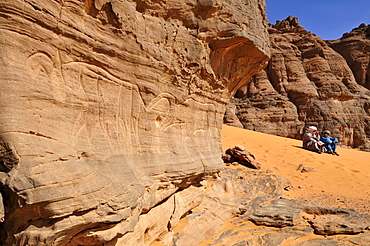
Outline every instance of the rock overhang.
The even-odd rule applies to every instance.
[[[233,93],[255,73],[265,66],[269,56],[267,27],[263,1],[149,1],[78,1],[58,2],[16,0],[10,3],[2,0],[0,7],[3,14],[0,43],[3,55],[1,90],[1,145],[7,154],[2,156],[7,161],[2,176],[2,191],[13,198],[5,202],[6,218],[4,225],[16,238],[3,232],[2,239],[14,242],[26,236],[27,227],[51,222],[60,229],[41,233],[44,240],[52,240],[64,233],[64,241],[89,226],[79,222],[66,225],[65,221],[76,213],[85,213],[92,223],[115,222],[131,217],[127,210],[146,211],[177,191],[197,181],[203,176],[219,171],[222,166],[221,156],[220,133],[225,107]],[[104,213],[118,215],[106,220]],[[96,210],[103,211],[99,216],[94,215]]]

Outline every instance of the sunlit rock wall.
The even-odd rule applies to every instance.
[[[239,89],[228,108],[234,108],[235,115],[230,110],[224,119],[226,123],[237,126],[241,124],[244,128],[281,136],[302,139],[302,135],[309,125],[316,125],[320,132],[330,130],[333,136],[340,139],[339,145],[359,148],[370,152],[370,97],[369,68],[370,26],[361,25],[345,35],[339,40],[327,41],[304,29],[298,22],[298,18],[291,16],[270,26],[269,30],[271,47],[271,59],[267,67],[252,78],[251,82]]]
[[[0,148],[1,152],[0,175],[5,217],[1,227],[1,240],[4,245],[92,245],[105,243],[118,244],[120,237],[137,245],[147,244],[176,224],[182,213],[187,211],[200,191],[185,196],[183,203],[174,200],[176,192],[198,182],[200,178],[218,171],[221,167],[220,131],[224,112],[229,99],[241,85],[247,83],[253,75],[265,66],[269,55],[264,0],[162,0],[72,0],[68,1],[16,0],[12,1],[0,0],[0,43],[1,47]],[[151,209],[164,200],[163,209]],[[150,231],[155,225],[162,229]]]

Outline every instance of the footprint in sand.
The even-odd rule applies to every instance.
[[[337,163],[333,163],[334,167],[339,170],[341,170],[347,172],[347,169],[343,167],[343,164]]]

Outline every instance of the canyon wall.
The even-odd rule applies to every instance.
[[[220,136],[223,115],[230,97],[257,72],[266,66],[269,55],[267,25],[264,0],[76,0],[64,1],[16,0],[12,1],[0,0],[1,93],[0,102],[0,138],[1,244],[9,245],[147,245],[160,236],[168,235],[181,216],[201,202],[203,190],[196,186],[202,178],[218,172],[222,166]]]
[[[224,118],[225,123],[261,132],[287,137],[301,139],[302,134],[309,125],[316,125],[320,131],[327,129],[331,131],[333,136],[338,137],[341,145],[370,150],[370,86],[369,81],[370,27],[363,24],[346,34],[340,40],[325,41],[305,29],[299,24],[298,19],[290,16],[286,19],[269,26],[269,34],[271,45],[271,59],[267,67],[252,78],[250,83],[238,90],[228,108],[227,113]]]

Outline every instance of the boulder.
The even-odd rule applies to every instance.
[[[240,145],[237,145],[233,148],[228,148],[223,156],[223,159],[225,163],[231,163],[235,161],[242,165],[252,168],[257,169],[261,169],[261,163],[256,160],[253,154],[247,151],[244,146]]]
[[[291,206],[291,200],[283,199],[279,199],[272,202],[271,206],[260,206],[256,208],[248,215],[248,219],[254,223],[258,225],[272,226],[277,227],[282,227],[304,225],[306,223],[301,216],[302,208],[296,207]]]
[[[232,155],[228,154],[223,154],[222,157],[222,161],[223,159],[224,163],[232,163],[236,160],[235,159]]]
[[[310,221],[311,225],[313,228],[316,234],[324,235],[345,234],[357,234],[365,232],[366,228],[370,225],[370,221],[364,216],[362,217],[361,215],[353,213],[353,214],[348,213],[348,214],[339,215],[337,214],[322,215],[315,218]]]
[[[249,213],[244,215],[244,218],[252,221],[258,225],[262,225],[278,227],[297,226],[311,226],[313,229],[315,234],[323,235],[346,234],[356,234],[364,232],[370,224],[370,215],[362,214],[354,210],[348,209],[339,209],[316,205],[317,204],[296,200],[280,199],[276,199],[262,205],[257,206]]]
[[[303,165],[305,164],[300,164],[300,165],[297,169],[297,171],[300,171],[301,173],[310,172],[316,172],[318,171],[314,169],[314,168]]]

